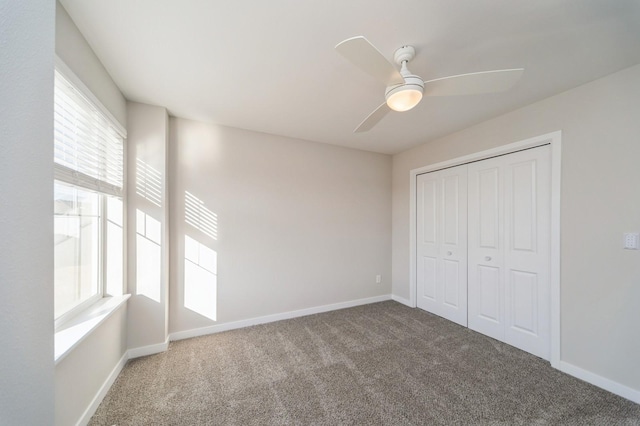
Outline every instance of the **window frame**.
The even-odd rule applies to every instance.
[[[98,194],[98,209],[100,220],[99,224],[98,241],[99,256],[98,257],[98,286],[96,294],[90,297],[67,311],[58,317],[54,317],[54,328],[56,329],[83,311],[87,309],[100,300],[105,297],[106,293],[105,278],[106,278],[105,255],[107,247],[106,234],[107,219],[106,216],[106,204],[105,200],[106,194],[82,187],[82,186],[55,179],[53,181],[70,187],[77,188]]]
[[[67,311],[54,319],[54,329],[58,330],[71,320],[91,308],[95,304],[108,297],[125,295],[127,287],[127,143],[127,133],[124,127],[97,98],[71,69],[56,55],[55,59],[54,78],[56,71],[71,84],[96,112],[100,113],[122,140],[123,169],[122,188],[98,180],[60,164],[53,159],[54,173],[52,184],[56,182],[98,194],[98,210],[100,217],[99,232],[98,289],[97,293]],[[122,205],[122,287],[108,294],[106,258],[108,251],[107,227],[109,223],[108,212],[108,197],[120,198]]]

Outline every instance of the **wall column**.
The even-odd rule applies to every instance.
[[[141,356],[166,350],[168,335],[168,205],[167,172],[168,116],[165,108],[132,102],[128,102],[127,107],[128,136],[127,143],[128,158],[127,163],[127,239],[128,243],[127,262],[128,292],[132,295],[128,305],[128,345],[132,357]]]

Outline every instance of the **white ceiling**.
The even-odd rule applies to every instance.
[[[208,0],[61,0],[63,4],[127,99],[167,107],[171,115],[246,129],[384,153],[396,153],[635,64],[640,63],[640,1],[636,0],[309,0]],[[413,111],[388,114],[371,132],[355,134],[351,131],[384,100],[384,86],[351,64],[333,50],[342,39],[363,34],[390,59],[400,45],[413,44],[418,52],[409,69],[426,80],[457,74],[487,70],[525,67],[524,77],[513,90],[500,94],[424,99]]]

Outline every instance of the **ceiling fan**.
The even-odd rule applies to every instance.
[[[386,84],[385,102],[378,107],[357,126],[353,133],[369,131],[391,110],[402,112],[410,110],[418,104],[423,96],[443,96],[466,95],[501,92],[509,89],[515,85],[525,70],[521,68],[478,72],[451,76],[425,81],[410,72],[407,65],[415,56],[415,49],[411,46],[403,46],[396,50],[393,60],[400,66],[400,70],[386,59],[384,55],[363,36],[356,36],[340,42],[335,48],[338,52],[362,70]]]

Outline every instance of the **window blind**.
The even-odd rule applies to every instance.
[[[59,72],[55,71],[54,117],[54,158],[56,179],[90,189],[113,195],[121,195],[123,186],[124,174],[123,138],[106,116]]]

